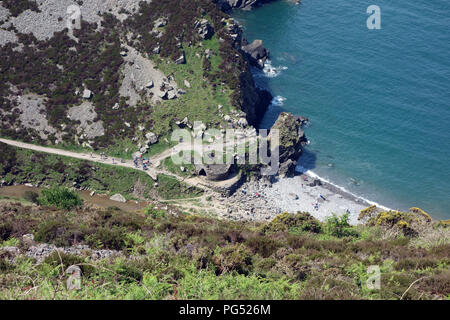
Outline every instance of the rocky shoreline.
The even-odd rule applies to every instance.
[[[299,175],[295,173],[295,168],[302,151],[302,147],[307,143],[307,139],[302,129],[303,125],[308,122],[308,118],[282,113],[270,130],[277,129],[281,131],[280,155],[280,168],[277,177],[268,178],[264,177],[244,183],[228,198],[231,208],[222,216],[227,218],[261,221],[273,219],[276,215],[284,211],[292,212],[307,211],[317,218],[323,220],[332,213],[340,214],[348,213],[352,224],[358,224],[357,218],[361,210],[372,204],[323,180],[312,174],[306,173]],[[242,29],[238,26],[241,39],[241,50],[251,65],[257,68],[262,69],[270,54],[269,50],[263,46],[262,41],[257,39],[250,43],[242,36]],[[273,0],[262,1],[254,0],[245,1],[229,0],[217,1],[225,12],[234,9],[240,9],[249,10]],[[264,111],[260,117],[261,120],[268,108],[263,107]]]
[[[263,4],[268,3],[273,1],[275,0],[216,0],[217,4],[219,5],[222,10],[227,11],[234,9],[237,9],[250,10]]]
[[[269,221],[284,212],[294,213],[301,212],[307,212],[319,220],[323,221],[333,213],[340,215],[347,213],[349,214],[350,223],[355,225],[359,223],[358,218],[360,211],[370,206],[370,203],[361,199],[350,193],[342,190],[333,185],[308,174],[299,174],[292,177],[276,177],[272,178],[268,177],[264,177],[260,179],[254,179],[243,184],[233,195],[219,199],[229,207],[228,211],[223,213],[221,217],[234,220]]]

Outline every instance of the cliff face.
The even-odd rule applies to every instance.
[[[240,78],[241,82],[241,107],[243,111],[247,114],[247,119],[248,123],[256,127],[259,125],[273,98],[271,94],[267,91],[256,87],[254,81],[253,76],[249,70],[241,74]]]
[[[242,9],[249,10],[262,4],[267,3],[272,1],[274,0],[219,0],[218,3],[221,7],[224,10],[228,10],[236,8]]]
[[[233,47],[240,52],[242,56],[247,62],[241,72],[239,79],[240,85],[239,83],[240,96],[238,102],[242,110],[246,113],[246,117],[249,124],[258,127],[273,98],[271,94],[267,91],[256,87],[251,71],[250,66],[262,68],[269,54],[268,50],[264,49],[260,40],[255,40],[254,43],[258,43],[260,45],[248,45],[248,41],[242,36],[242,30],[238,24],[232,19],[228,19],[226,29],[228,34],[233,41]],[[265,54],[262,57],[258,55],[261,51]]]
[[[250,44],[245,44],[248,42],[244,39],[242,44],[241,49],[247,57],[247,58],[252,65],[256,67],[261,69],[264,68],[265,63],[268,58],[269,58],[269,50],[264,47],[263,44],[262,40],[255,40]]]

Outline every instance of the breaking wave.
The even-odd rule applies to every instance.
[[[270,60],[267,60],[265,63],[263,70],[263,72],[265,76],[270,78],[274,78],[280,75],[282,72],[283,71],[288,69],[289,68],[285,66],[281,66],[275,67],[273,66]]]

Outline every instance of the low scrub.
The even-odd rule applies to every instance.
[[[448,271],[450,260],[449,241],[424,247],[417,246],[415,242],[422,235],[405,237],[402,233],[394,234],[389,238],[379,238],[379,225],[349,226],[347,216],[333,217],[322,223],[306,213],[282,214],[271,222],[264,223],[234,222],[164,210],[156,203],[140,212],[125,212],[117,208],[102,209],[79,208],[71,212],[61,209],[2,202],[0,206],[0,228],[3,244],[23,246],[20,240],[24,234],[33,233],[36,241],[63,246],[86,244],[92,249],[116,249],[117,254],[102,260],[93,260],[89,252],[73,255],[55,252],[39,263],[24,256],[15,257],[0,246],[0,299],[17,297],[45,299],[116,299],[120,298],[141,299],[400,299],[449,299],[448,283],[450,275]],[[67,290],[64,282],[67,276],[62,271],[70,265],[79,265],[82,271],[82,289],[76,292]],[[381,290],[373,290],[366,285],[370,276],[369,267],[379,266],[381,277]],[[35,291],[24,294],[22,289],[32,284],[29,279],[47,286],[37,286]],[[449,228],[439,228],[445,232],[450,233]]]
[[[37,202],[42,205],[54,206],[58,208],[69,210],[82,205],[83,202],[77,193],[66,188],[54,187],[50,189],[46,189],[42,190],[41,197],[37,198]]]

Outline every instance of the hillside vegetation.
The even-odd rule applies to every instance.
[[[113,208],[103,210],[79,208],[68,211],[48,207],[28,206],[5,200],[0,200],[0,262],[0,298],[5,299],[284,299],[450,299],[450,247],[448,226],[432,224],[428,228],[440,234],[439,240],[429,240],[430,232],[405,235],[400,227],[384,225],[368,226],[349,226],[346,218],[332,218],[322,224],[307,213],[282,214],[271,222],[261,224],[225,221],[164,209],[156,204],[140,212],[126,212]],[[76,254],[64,252],[50,254],[38,260],[27,255],[33,248],[29,241],[22,240],[22,235],[33,233],[35,241],[49,243],[63,247],[86,244],[90,247]],[[82,290],[67,290],[65,282],[67,277],[63,272],[69,265],[78,265],[82,271]],[[372,274],[368,271],[370,266],[377,266],[381,272],[380,289],[367,287],[367,281]],[[113,249],[116,253],[108,258],[96,259],[90,251],[95,249]],[[413,213],[403,213],[416,221],[414,227],[418,232],[427,222]],[[21,253],[10,250],[11,246],[18,247]]]
[[[229,17],[221,11],[209,0],[161,0],[148,3],[142,0],[136,12],[119,11],[128,17],[121,22],[113,13],[98,13],[101,28],[95,23],[81,20],[81,29],[73,29],[73,38],[67,29],[55,32],[51,38],[40,40],[32,33],[23,33],[12,24],[6,29],[19,40],[0,46],[0,136],[41,144],[52,144],[68,148],[91,148],[119,156],[130,157],[131,153],[138,150],[138,142],[143,140],[146,132],[155,132],[159,138],[159,145],[153,147],[159,150],[169,147],[170,132],[176,127],[175,123],[189,117],[189,122],[202,121],[207,125],[226,125],[222,114],[235,110],[256,108],[257,98],[250,102],[248,96],[256,90],[250,75],[248,63],[237,49],[239,45],[229,33]],[[132,88],[140,98],[137,103],[131,103],[128,96],[120,93],[125,77],[127,48],[136,49],[139,55],[153,63],[170,81],[174,80],[183,92],[174,99],[155,100],[142,88]],[[91,102],[96,116],[85,124],[68,117],[69,109],[87,102],[82,96],[84,88],[92,92]],[[39,7],[34,1],[6,2],[1,3],[12,15],[19,15],[28,8],[39,11]],[[35,112],[40,116],[25,122],[28,101],[36,101]],[[201,38],[197,24],[199,20],[207,21],[211,33]],[[84,128],[93,124],[103,128],[91,136],[82,133]],[[181,56],[185,56],[182,64],[176,61]],[[0,25],[7,26],[7,21],[1,21]]]

